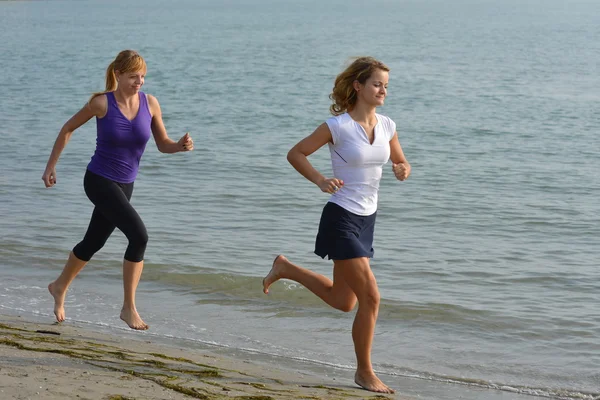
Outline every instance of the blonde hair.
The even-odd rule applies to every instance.
[[[142,71],[146,71],[147,67],[145,61],[141,55],[135,51],[131,50],[122,50],[109,65],[106,71],[106,76],[105,91],[95,93],[91,96],[90,101],[95,97],[116,90],[118,86],[115,71],[123,73]]]
[[[341,73],[337,76],[334,85],[333,90],[329,97],[334,103],[330,107],[330,113],[336,116],[352,110],[356,103],[357,99],[357,95],[353,85],[354,81],[364,84],[370,78],[374,71],[381,70],[388,72],[391,70],[385,64],[372,57],[358,57]]]

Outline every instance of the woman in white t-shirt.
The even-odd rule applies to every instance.
[[[315,252],[319,257],[333,259],[333,280],[292,263],[283,255],[276,256],[270,273],[263,279],[263,291],[267,294],[271,284],[280,279],[290,279],[303,285],[331,306],[345,312],[351,311],[358,300],[358,308],[352,330],[357,363],[355,382],[367,390],[384,393],[395,393],[374,374],[371,361],[371,349],[379,307],[380,296],[377,284],[369,263],[374,252],[372,245],[377,206],[378,191],[383,165],[392,159],[392,169],[397,179],[403,181],[410,175],[411,168],[404,155],[396,131],[396,125],[390,118],[376,113],[376,107],[383,105],[387,92],[389,68],[381,62],[371,57],[360,57],[336,78],[331,98],[334,103],[329,109],[333,115],[310,135],[299,142],[288,153],[287,159],[297,171],[331,196],[323,210],[316,239]],[[311,165],[307,157],[328,143],[332,161],[333,178],[326,178]]]

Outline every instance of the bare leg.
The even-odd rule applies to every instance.
[[[332,307],[345,311],[352,310],[358,298],[359,307],[353,325],[352,333],[357,361],[357,370],[355,374],[355,382],[366,390],[383,393],[394,393],[394,390],[385,385],[374,373],[371,362],[371,352],[372,344],[379,306],[379,293],[376,281],[370,268],[368,258],[360,258],[334,261],[334,278],[333,282],[326,277],[291,263],[284,255],[279,255],[274,261],[271,270],[263,280],[263,292],[268,293],[270,286],[279,279],[288,279],[300,283]]]
[[[64,303],[67,290],[74,279],[85,266],[88,262],[78,259],[71,251],[68,258],[68,259],[59,277],[48,285],[48,289],[54,300],[54,312],[57,322],[63,322],[65,319]]]
[[[371,350],[378,313],[380,300],[380,296],[376,281],[370,267],[368,258],[362,258],[335,261],[335,267],[341,270],[344,278],[356,295],[359,303],[352,329],[352,334],[357,361],[357,370],[355,374],[355,382],[366,390],[384,393],[394,393],[394,390],[385,385],[374,373],[371,361]]]
[[[280,279],[287,279],[295,281],[303,285],[329,305],[342,311],[348,312],[352,310],[356,303],[356,297],[350,288],[341,276],[339,271],[334,267],[334,281],[322,275],[301,267],[292,263],[284,255],[279,255],[275,259],[271,270],[263,280],[263,293],[268,294],[270,285]]]
[[[138,330],[146,330],[149,326],[142,320],[137,311],[135,304],[135,299],[136,291],[143,269],[143,261],[139,262],[135,262],[124,260],[123,265],[124,300],[123,306],[120,314],[120,318],[127,323],[130,328]]]

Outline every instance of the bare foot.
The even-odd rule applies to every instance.
[[[120,319],[127,323],[127,324],[131,329],[140,330],[145,330],[149,328],[149,327],[141,318],[135,308],[132,309],[128,308],[122,308],[120,315]]]
[[[58,288],[54,281],[48,285],[48,289],[50,293],[54,299],[54,313],[56,317],[57,322],[63,322],[65,319],[64,303],[66,292],[66,290]]]
[[[263,280],[263,292],[268,295],[269,288],[273,283],[282,278],[282,273],[285,266],[285,262],[287,262],[287,258],[282,255],[278,255],[274,260],[270,271],[267,275]]]
[[[355,375],[355,383],[366,390],[381,393],[388,393],[392,394],[396,392],[383,383],[373,372],[369,373],[360,373],[357,371]]]

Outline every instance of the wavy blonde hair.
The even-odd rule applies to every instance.
[[[91,96],[90,101],[95,97],[116,90],[118,86],[115,71],[123,73],[142,71],[146,71],[147,68],[146,63],[142,56],[134,50],[122,50],[109,65],[106,71],[106,76],[105,91],[95,93]]]
[[[364,84],[370,78],[374,71],[381,70],[388,72],[391,70],[384,63],[372,57],[357,57],[344,71],[337,76],[334,85],[333,90],[329,97],[334,103],[330,107],[330,113],[336,116],[352,110],[356,103],[357,99],[357,95],[353,85],[354,81]]]

